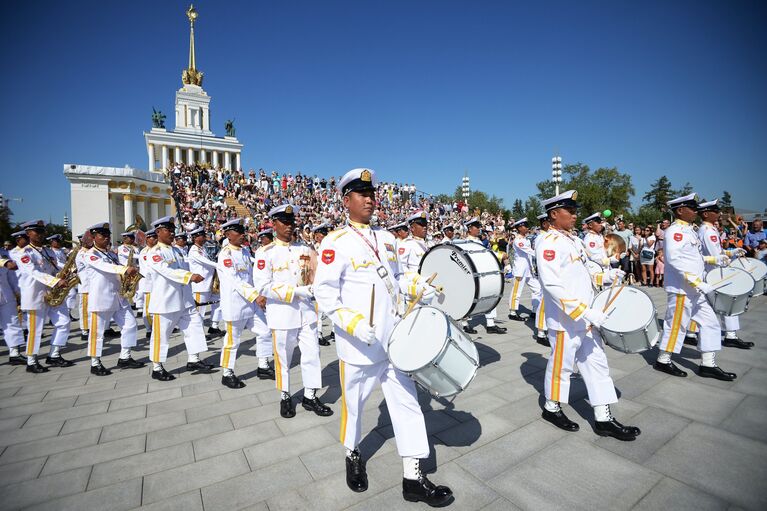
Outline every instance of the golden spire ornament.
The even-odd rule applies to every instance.
[[[202,86],[203,77],[203,73],[196,69],[195,49],[194,40],[194,24],[198,16],[198,14],[192,3],[186,13],[186,14],[190,22],[190,35],[189,58],[188,68],[183,71],[182,76],[182,83],[185,85],[191,85]]]

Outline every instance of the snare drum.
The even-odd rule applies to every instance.
[[[747,310],[749,301],[755,286],[755,282],[748,271],[735,267],[714,268],[706,274],[704,279],[706,283],[714,287],[714,290],[706,295],[714,311],[725,316],[736,316],[742,314]]]
[[[660,334],[655,307],[649,295],[639,288],[627,286],[616,296],[620,288],[616,288],[606,289],[597,294],[591,307],[602,311],[608,302],[608,296],[615,299],[606,312],[608,316],[599,331],[602,338],[606,344],[619,351],[626,353],[639,353],[651,348],[659,341]]]
[[[502,298],[505,282],[503,276],[501,263],[493,252],[482,245],[471,241],[460,240],[447,244],[433,246],[424,256],[420,264],[419,273],[426,276],[436,273],[437,277],[433,283],[435,287],[442,286],[443,291],[432,301],[431,305],[448,314],[452,319],[459,320],[471,316],[488,312],[494,309]]]
[[[742,269],[746,271],[751,275],[755,282],[754,289],[752,293],[753,296],[758,296],[764,294],[767,284],[767,265],[759,259],[742,257],[734,260],[730,266]]]
[[[436,397],[452,396],[464,390],[475,377],[479,363],[478,350],[473,342],[447,314],[431,306],[424,306],[415,309],[395,325],[388,342],[388,357],[393,366],[406,374]]]

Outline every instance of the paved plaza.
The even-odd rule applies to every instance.
[[[346,488],[343,448],[338,441],[341,404],[335,346],[322,347],[324,389],[318,394],[336,413],[322,419],[298,406],[296,418],[280,418],[274,381],[255,379],[256,363],[253,340],[244,344],[236,368],[248,385],[241,391],[223,388],[219,374],[193,374],[180,369],[187,360],[179,334],[174,337],[167,368],[178,377],[172,383],[151,380],[148,369],[115,371],[110,377],[91,377],[84,343],[75,330],[65,355],[78,365],[33,376],[20,367],[0,365],[0,509],[84,510],[88,509],[239,510],[427,509],[426,505],[406,503],[401,496],[402,465],[380,389],[367,402],[363,428],[368,432],[360,449],[368,461],[369,491],[357,495]],[[582,426],[578,433],[565,433],[541,419],[543,374],[549,350],[533,341],[531,325],[504,320],[507,335],[475,335],[483,364],[470,388],[451,402],[420,395],[433,452],[428,464],[434,482],[451,486],[457,498],[450,508],[464,510],[624,509],[767,510],[767,340],[767,296],[754,299],[742,322],[742,338],[758,343],[750,352],[726,347],[717,360],[727,370],[739,374],[731,384],[694,375],[698,352],[685,346],[681,366],[690,373],[686,379],[670,377],[650,368],[656,352],[628,355],[606,348],[620,401],[612,410],[621,422],[641,427],[642,435],[633,443],[598,437],[591,430],[592,415],[582,380],[574,380],[568,415]],[[105,362],[111,369],[116,363],[120,339],[106,341]],[[650,289],[661,316],[665,310],[663,291]],[[149,353],[140,328],[140,349],[133,357],[146,360]],[[301,398],[300,370],[293,369],[294,393]],[[212,344],[208,359],[217,362],[221,339]],[[509,287],[498,314],[505,319]],[[7,362],[7,349],[1,349],[0,356]],[[527,291],[521,303],[530,304]]]

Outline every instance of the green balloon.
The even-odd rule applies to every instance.
[[[608,209],[603,211],[603,215],[605,218],[609,218],[612,214],[612,211]]]

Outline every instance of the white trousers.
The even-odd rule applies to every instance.
[[[152,318],[152,342],[150,360],[155,363],[164,363],[167,359],[170,337],[176,325],[181,330],[188,354],[197,354],[207,350],[206,340],[201,317],[194,306],[189,309],[170,313],[153,313]]]
[[[572,333],[564,331],[549,330],[549,341],[552,347],[552,352],[547,365],[545,376],[545,395],[547,399],[568,404],[570,384],[570,377],[576,364],[586,386],[591,406],[609,404],[617,402],[617,396],[612,378],[610,377],[608,363],[602,342],[598,335],[587,331]]]
[[[299,328],[284,330],[272,330],[275,358],[275,366],[276,386],[279,391],[289,392],[290,386],[290,376],[289,372],[295,348],[297,344],[301,352],[301,369],[303,384],[305,388],[317,389],[322,387],[321,378],[320,350],[317,341],[316,324],[310,324]]]
[[[241,337],[244,330],[253,328],[253,318],[246,319],[231,321],[224,321],[226,335],[225,333],[224,341],[220,357],[220,367],[228,369],[234,369],[238,351],[241,341]]]
[[[546,326],[544,300],[539,298],[538,306],[536,310],[536,327],[538,331],[542,332],[547,330]]]
[[[52,307],[45,305],[40,309],[31,310],[25,311],[26,323],[29,332],[27,340],[27,356],[38,355],[40,346],[43,328],[47,318],[50,321],[54,329],[51,346],[65,346],[70,330],[70,323],[69,312],[64,302],[56,307]]]
[[[365,403],[377,382],[381,386],[393,427],[398,452],[401,457],[427,458],[430,452],[423,413],[420,406],[414,381],[400,371],[394,368],[387,359],[371,365],[353,365],[339,360],[340,380],[342,392],[342,406],[340,430],[340,440],[346,448],[352,450],[357,448],[362,438],[362,414]]]
[[[209,292],[200,292],[198,293],[194,293],[194,299],[196,303],[204,303],[209,304],[197,307],[200,314],[204,319],[206,307],[209,305],[211,313],[211,325],[217,324],[218,322],[222,320],[222,312],[220,308],[220,295]],[[215,303],[208,303],[213,302]]]
[[[143,297],[142,301],[143,305],[143,318],[142,316],[143,323],[147,332],[152,332],[152,320],[151,315],[148,310],[150,305],[151,297],[151,293],[147,292],[148,293],[142,293]]]
[[[512,311],[518,311],[522,293],[526,284],[531,288],[532,310],[537,310],[542,298],[541,286],[537,278],[533,277],[514,277],[513,282],[512,291],[510,295],[509,308]]]
[[[79,312],[80,316],[79,318],[80,328],[82,333],[87,333],[89,329],[89,321],[88,298],[88,293],[79,293]]]
[[[145,297],[145,293],[137,290],[136,294],[134,296],[134,304],[137,309],[142,310],[144,307]]]
[[[76,289],[72,288],[69,292],[66,299],[66,304],[68,309],[71,310],[77,308],[78,304],[78,295]]]
[[[135,347],[137,343],[137,323],[130,306],[126,306],[114,311],[90,311],[90,325],[88,351],[88,355],[93,358],[102,356],[105,329],[109,326],[112,320],[121,328],[121,348],[125,349]]]
[[[0,306],[0,330],[2,330],[5,342],[9,348],[18,346],[24,344],[24,336],[22,327],[18,317],[16,301],[12,300],[7,303]]]
[[[739,320],[739,316],[723,316],[719,315],[723,326],[723,330],[726,332],[735,332],[740,329]]]
[[[256,356],[260,358],[274,357],[272,333],[267,324],[265,315],[265,311],[258,306],[256,306],[251,331],[256,335]]]
[[[679,354],[683,346],[683,339],[691,320],[695,321],[699,335],[698,347],[700,351],[705,352],[717,351],[721,350],[721,334],[719,320],[717,316],[703,294],[696,292],[694,296],[690,297],[684,294],[668,293],[668,304],[664,322],[664,329],[659,346],[660,350]]]

